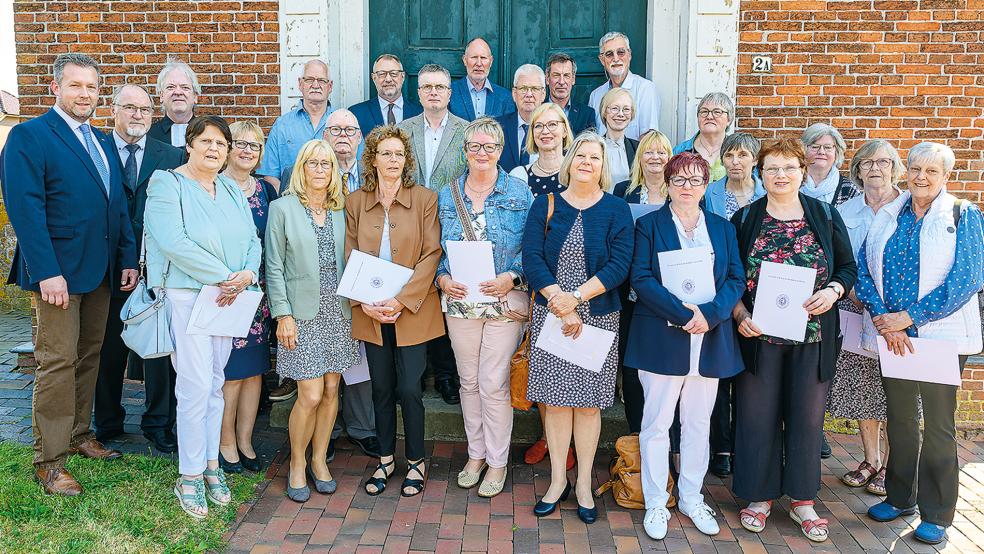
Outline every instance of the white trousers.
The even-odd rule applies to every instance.
[[[198,475],[206,469],[208,460],[218,460],[221,426],[224,408],[223,385],[225,380],[224,369],[232,351],[232,338],[203,335],[188,335],[186,330],[199,291],[193,290],[168,288],[167,292],[171,307],[171,331],[175,350],[170,357],[176,373],[175,393],[177,401],[177,437],[179,453],[179,472],[183,475]]]
[[[676,407],[679,400],[681,427],[681,447],[680,476],[678,484],[680,494],[679,505],[681,510],[688,512],[703,501],[701,490],[709,459],[710,419],[717,395],[718,379],[699,376],[667,376],[639,370],[639,377],[644,393],[644,404],[640,436],[641,474],[646,509],[667,505],[669,494],[666,488],[669,471],[669,430],[673,422]]]

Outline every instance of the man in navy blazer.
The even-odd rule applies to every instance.
[[[495,118],[512,112],[516,109],[509,91],[488,81],[488,77],[493,61],[491,50],[487,42],[481,38],[474,38],[466,47],[462,60],[467,73],[465,77],[452,83],[449,109],[452,114],[469,122],[484,116]]]
[[[110,300],[110,286],[132,291],[137,281],[135,244],[123,193],[121,165],[111,138],[91,127],[89,120],[98,102],[99,73],[96,62],[85,54],[61,54],[55,59],[52,88],[57,104],[42,116],[13,127],[0,157],[0,181],[9,218],[18,240],[9,281],[34,294],[38,324],[35,354],[40,366],[36,369],[32,407],[35,476],[47,493],[73,496],[82,493],[82,487],[64,467],[69,452],[100,459],[119,459],[120,453],[103,447],[89,430],[93,395]]]
[[[595,127],[596,111],[588,105],[575,103],[571,97],[572,90],[576,79],[577,64],[572,57],[565,53],[557,53],[550,56],[546,63],[546,81],[549,93],[548,101],[563,107],[574,135],[579,135],[582,131]]]
[[[507,173],[518,166],[524,166],[530,163],[530,156],[526,149],[527,135],[532,132],[530,125],[533,112],[542,104],[546,94],[546,86],[544,72],[540,67],[532,64],[524,64],[517,69],[514,75],[512,96],[517,107],[517,111],[495,118],[498,123],[502,126],[504,134],[504,142],[499,164]]]
[[[358,118],[359,126],[364,134],[368,134],[378,126],[399,124],[403,120],[420,114],[423,110],[419,104],[403,97],[402,90],[405,79],[405,72],[401,62],[397,56],[390,54],[381,54],[374,63],[371,77],[377,92],[377,97],[352,106],[348,109]]]

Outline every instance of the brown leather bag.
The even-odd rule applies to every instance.
[[[519,410],[526,411],[532,406],[532,402],[527,399],[529,376],[529,358],[531,329],[527,327],[520,345],[512,357],[510,369],[510,394],[512,407]],[[548,209],[544,232],[546,236],[549,223],[554,211],[554,196],[551,192],[548,196]],[[531,287],[531,295],[529,308],[530,320],[532,317],[532,312],[535,300],[535,290]]]
[[[639,438],[636,433],[618,438],[615,445],[618,456],[612,461],[610,468],[611,479],[594,491],[594,497],[600,497],[611,488],[616,503],[620,506],[631,509],[645,509],[645,503],[641,480],[641,460]],[[671,473],[668,477],[667,489],[670,493],[666,508],[676,507],[677,501],[672,492],[675,482]]]

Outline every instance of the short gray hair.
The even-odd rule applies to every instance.
[[[174,58],[169,58],[159,73],[157,77],[155,88],[157,94],[160,95],[164,92],[164,82],[165,78],[172,70],[179,70],[184,72],[191,82],[193,90],[197,96],[201,94],[201,88],[196,74],[188,64],[181,60]]]
[[[420,68],[418,72],[418,79],[421,74],[430,73],[440,73],[444,75],[450,86],[451,80],[450,72],[444,67],[438,64],[426,64]]]
[[[908,155],[907,161],[910,166],[916,163],[928,161],[942,161],[945,171],[950,172],[955,165],[956,159],[954,152],[949,146],[940,143],[930,142],[921,142],[910,149]]]
[[[890,179],[891,184],[896,184],[900,182],[904,175],[904,168],[899,154],[895,147],[889,142],[882,139],[874,139],[866,142],[857,150],[852,159],[849,168],[849,178],[859,189],[863,188],[864,184],[860,178],[860,163],[873,157],[879,150],[884,149],[888,152],[888,156],[892,163],[892,167]]]
[[[698,104],[697,111],[699,112],[701,108],[708,104],[719,106],[727,112],[729,125],[734,119],[735,108],[733,100],[726,93],[720,92],[712,92],[705,95]]]
[[[150,101],[151,107],[155,106],[151,95],[143,85],[135,84],[122,84],[124,85],[119,85],[114,88],[111,101],[112,105],[116,105],[119,97],[124,90],[129,87],[137,88],[145,93]]]
[[[843,163],[847,147],[845,141],[839,131],[831,125],[824,123],[816,123],[806,128],[802,135],[801,140],[805,148],[809,148],[814,143],[825,136],[829,136],[833,139],[836,153],[834,166],[838,167]]]
[[[575,60],[569,55],[563,52],[551,54],[545,63],[546,72],[550,71],[553,64],[564,63],[570,62],[572,65],[573,74],[577,75],[577,65]]]
[[[82,53],[64,53],[58,55],[54,61],[53,66],[54,79],[56,83],[60,84],[63,76],[65,66],[70,64],[85,68],[94,68],[98,75],[100,71],[97,63],[93,58],[86,54]]]
[[[504,133],[500,124],[494,119],[490,117],[481,117],[469,123],[464,130],[464,142],[469,142],[474,135],[478,133],[483,133],[492,136],[498,145],[502,146],[504,143]]]
[[[622,38],[626,43],[626,48],[631,52],[631,48],[629,39],[624,33],[616,31],[611,31],[602,36],[599,42],[599,53],[603,53],[603,45],[608,42],[615,39]]]
[[[534,64],[524,64],[519,66],[514,73],[513,86],[515,87],[519,78],[524,75],[536,77],[539,81],[541,86],[546,87],[545,74],[542,68]]]
[[[761,148],[761,142],[754,136],[746,132],[738,132],[733,134],[726,136],[720,149],[720,155],[722,160],[726,153],[737,150],[745,150],[751,154],[752,158],[757,159]]]

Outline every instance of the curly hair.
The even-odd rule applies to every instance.
[[[416,166],[409,135],[404,131],[393,125],[386,125],[375,128],[365,139],[364,148],[361,164],[361,174],[363,178],[361,189],[367,192],[374,192],[378,186],[378,177],[373,163],[376,159],[378,146],[382,141],[392,138],[397,138],[402,142],[405,154],[405,162],[401,178],[403,188],[409,188],[415,186],[414,174]]]

